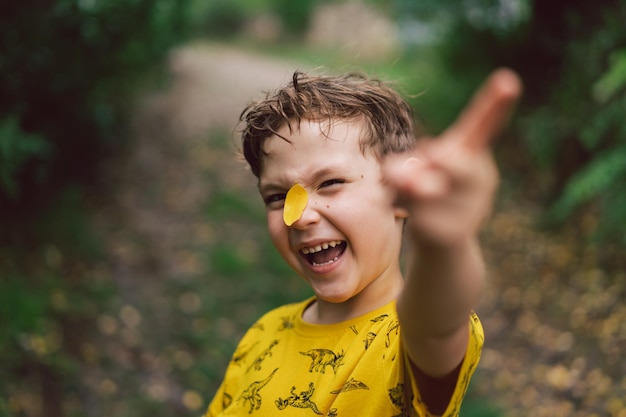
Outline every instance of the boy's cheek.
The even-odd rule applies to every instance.
[[[277,233],[286,227],[283,221],[282,214],[282,210],[271,210],[266,213],[267,226],[270,232]]]
[[[289,227],[286,226],[283,220],[282,211],[276,211],[267,214],[267,229],[274,246],[280,250],[284,247],[290,247],[289,238]]]

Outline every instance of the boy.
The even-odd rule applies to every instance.
[[[265,203],[269,233],[282,258],[313,288],[314,298],[278,308],[264,315],[243,337],[229,365],[222,383],[205,416],[260,416],[457,416],[470,378],[478,362],[483,339],[482,326],[473,311],[481,292],[484,268],[477,239],[480,224],[489,213],[498,175],[488,145],[510,115],[522,87],[515,73],[499,69],[488,80],[456,122],[439,139],[417,141],[411,108],[398,94],[382,83],[359,76],[309,76],[296,71],[290,84],[244,109],[243,154],[258,180],[259,191]],[[403,278],[399,260],[403,233],[411,244],[411,265]]]

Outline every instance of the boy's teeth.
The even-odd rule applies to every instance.
[[[310,254],[320,252],[320,251],[328,249],[330,247],[334,247],[341,243],[341,241],[329,241],[331,242],[326,242],[320,245],[314,246],[315,247],[303,248],[301,253],[306,254]]]

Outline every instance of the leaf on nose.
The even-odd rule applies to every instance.
[[[291,226],[294,223],[301,217],[303,212],[306,207],[308,200],[308,195],[306,190],[302,186],[297,183],[295,183],[287,193],[284,204],[283,217],[284,222],[287,226]]]

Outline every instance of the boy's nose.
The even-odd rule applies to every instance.
[[[299,230],[303,230],[314,224],[318,223],[321,217],[320,213],[317,209],[317,205],[316,202],[309,199],[307,206],[303,210],[300,217],[289,227],[295,229]]]

